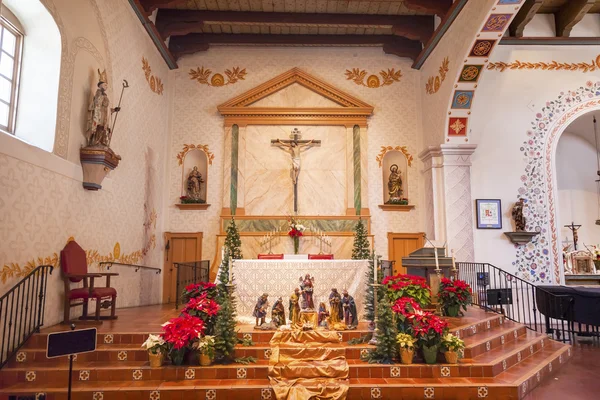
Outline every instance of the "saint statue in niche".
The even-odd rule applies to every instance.
[[[524,207],[526,206],[524,203],[524,199],[520,199],[513,207],[512,212],[512,216],[515,222],[515,230],[518,232],[525,231],[526,224],[526,220],[523,214]]]
[[[389,202],[393,203],[396,202],[401,202],[403,193],[402,184],[402,180],[398,165],[393,163],[390,168],[390,175],[388,179]]]
[[[314,277],[311,277],[310,274],[306,274],[304,278],[300,277],[299,282],[300,280],[300,287],[302,294],[302,300],[301,305],[303,310],[314,310],[313,291]]]
[[[190,199],[197,200],[202,200],[200,196],[201,196],[201,189],[203,181],[201,174],[196,166],[194,166],[193,169],[188,176],[187,181],[187,195]]]
[[[109,149],[112,133],[111,126],[112,114],[120,111],[120,107],[110,108],[110,102],[106,92],[108,86],[106,72],[101,72],[98,70],[100,76],[95,95],[88,108],[88,118],[86,136],[88,146],[101,146]]]

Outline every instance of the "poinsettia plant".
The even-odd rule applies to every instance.
[[[220,308],[217,302],[211,298],[208,291],[203,291],[199,296],[191,298],[185,306],[182,312],[201,319],[204,323],[204,332],[208,335],[213,334],[216,321],[216,316]]]
[[[172,319],[162,325],[163,332],[161,335],[165,341],[172,349],[179,350],[190,346],[192,341],[198,337],[198,335],[204,333],[205,327],[204,321],[200,318],[184,313],[180,316]]]
[[[200,296],[206,292],[209,298],[215,298],[217,293],[216,284],[209,282],[201,282],[193,284],[187,285],[184,289],[182,293],[182,301],[186,303],[191,299]]]
[[[421,348],[424,346],[429,347],[438,346],[441,342],[442,337],[448,332],[449,327],[447,322],[439,317],[430,312],[416,311],[415,313],[409,314],[407,318],[410,322],[412,332],[410,332],[417,340]]]
[[[145,349],[152,354],[159,354],[163,353],[166,347],[165,341],[162,336],[157,335],[149,334],[149,336],[145,342],[140,346]]]
[[[442,337],[441,345],[444,351],[451,351],[455,352],[460,353],[464,350],[465,346],[464,341],[449,332],[448,334]]]
[[[387,286],[387,293],[391,303],[393,304],[400,298],[405,297],[409,297],[413,299],[422,307],[428,306],[431,302],[431,291],[426,282],[425,278],[417,276],[402,274],[394,276],[386,277],[382,282],[383,285]]]
[[[409,297],[402,297],[397,299],[393,306],[392,305],[392,310],[395,314],[396,322],[398,331],[404,333],[408,332],[411,328],[410,321],[408,318],[409,315],[413,314],[417,311],[421,311],[422,310],[420,306],[413,298]]]
[[[465,311],[467,310],[467,305],[471,304],[472,294],[471,288],[465,281],[459,280],[453,280],[446,278],[442,278],[440,285],[440,289],[437,296],[442,306],[445,315],[452,317],[458,316],[461,308]]]

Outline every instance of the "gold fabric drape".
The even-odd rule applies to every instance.
[[[349,386],[348,380],[349,374],[349,368],[344,355],[345,351],[340,343],[336,332],[315,330],[305,331],[293,330],[291,331],[277,331],[270,342],[272,353],[269,364],[269,378],[277,399],[282,400],[306,400],[310,399],[345,400]]]

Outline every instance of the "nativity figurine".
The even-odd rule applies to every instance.
[[[268,305],[268,294],[264,293],[261,297],[259,297],[255,306],[254,310],[253,315],[256,319],[256,323],[255,327],[259,327],[261,325],[265,323],[265,318],[267,314]],[[260,324],[258,323],[260,319]]]
[[[271,318],[271,322],[277,327],[281,326],[282,325],[286,325],[285,309],[284,308],[283,302],[281,297],[279,297],[275,302],[272,309]]]
[[[329,298],[330,310],[330,324],[338,323],[343,319],[343,314],[341,304],[341,297],[339,293],[336,288],[332,288]]]
[[[524,209],[526,206],[524,203],[524,199],[521,198],[513,207],[512,212],[512,216],[515,222],[515,232],[521,232],[525,231],[526,227],[526,220],[523,214]]]
[[[191,199],[197,201],[204,200],[201,197],[201,191],[202,185],[205,181],[202,179],[202,175],[199,171],[197,166],[194,166],[192,170],[189,174],[187,180],[187,196]]]
[[[318,326],[320,327],[327,328],[328,324],[327,323],[327,319],[328,319],[330,315],[328,311],[327,310],[326,305],[324,302],[320,302],[318,312]]]
[[[302,299],[301,306],[302,310],[314,310],[313,291],[314,277],[311,277],[310,274],[306,274],[304,278],[300,277],[299,282],[300,280],[300,287],[302,295]]]
[[[344,322],[348,330],[349,329],[356,329],[358,323],[357,310],[355,301],[352,296],[350,296],[347,290],[344,290],[341,302],[343,310],[344,318]]]
[[[294,292],[291,296],[289,302],[289,316],[290,324],[293,325],[300,323],[300,307],[299,303],[300,299],[300,288],[295,288]]]

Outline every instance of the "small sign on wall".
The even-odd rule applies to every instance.
[[[501,199],[476,199],[477,221],[477,229],[502,229],[501,204]]]

